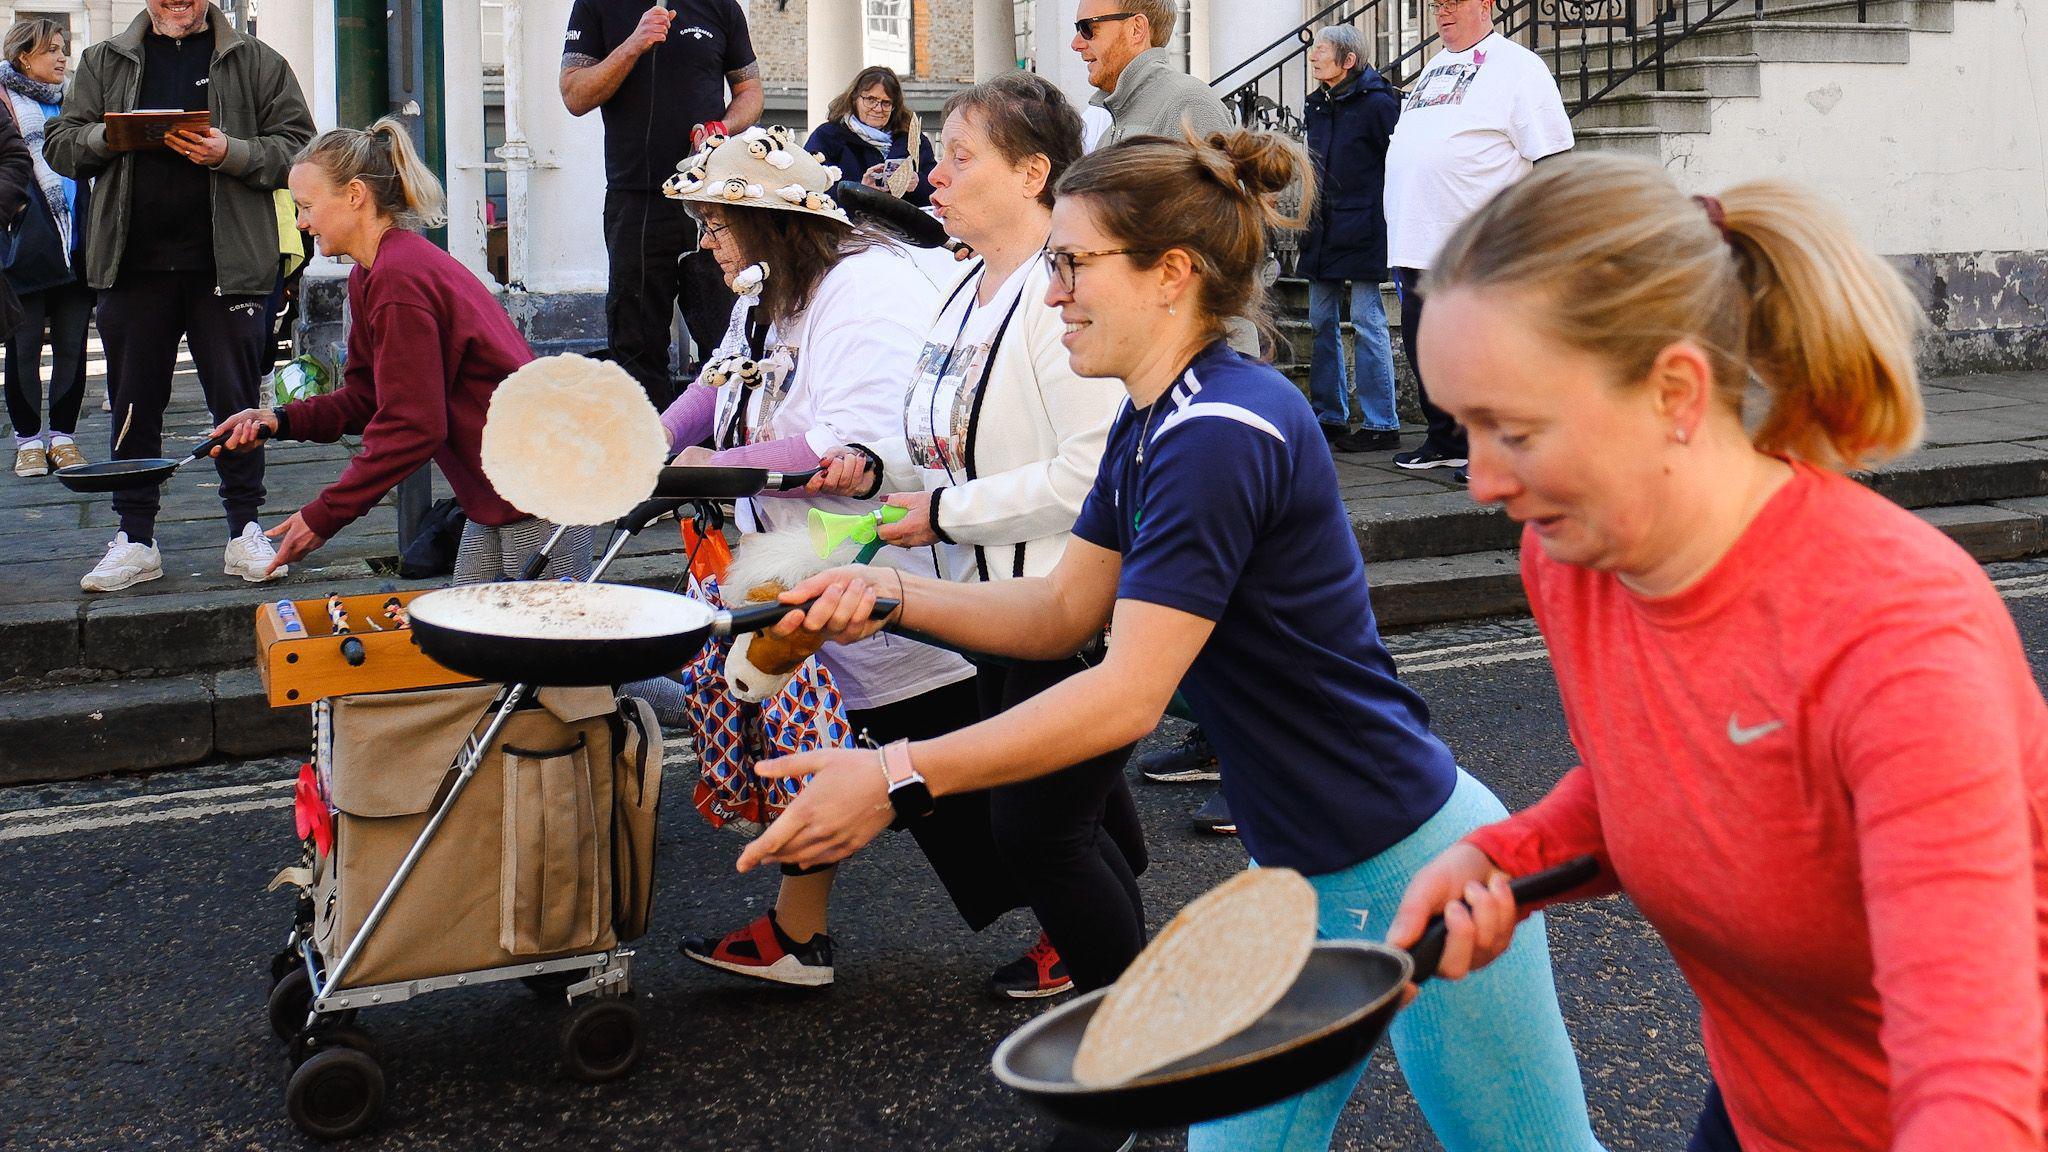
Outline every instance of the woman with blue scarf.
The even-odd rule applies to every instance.
[[[7,95],[8,109],[33,159],[34,182],[13,260],[6,269],[6,279],[20,299],[24,317],[7,342],[5,361],[5,398],[16,446],[15,475],[23,477],[44,476],[51,470],[87,462],[73,440],[86,381],[86,336],[96,297],[80,273],[91,186],[56,174],[44,158],[44,125],[60,112],[69,50],[68,33],[48,17],[17,21],[0,41],[0,87]],[[46,324],[53,352],[47,430],[43,427],[41,361]]]
[[[877,188],[886,187],[885,161],[903,161],[913,156],[912,139],[915,135],[915,182],[901,197],[920,207],[928,206],[932,186],[929,178],[934,162],[930,141],[915,129],[916,119],[906,103],[898,76],[889,67],[873,66],[860,71],[850,86],[829,105],[827,121],[816,128],[805,143],[805,150],[822,156],[824,163],[839,168],[843,179],[861,181]]]

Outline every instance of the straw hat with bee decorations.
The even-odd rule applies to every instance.
[[[769,128],[754,126],[733,137],[714,135],[706,139],[700,151],[684,159],[663,186],[665,196],[689,202],[795,211],[824,216],[850,226],[849,219],[830,194],[841,174],[838,169],[796,146],[788,130],[780,126]]]

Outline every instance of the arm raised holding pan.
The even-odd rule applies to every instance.
[[[1225,793],[1245,847],[1260,866],[1295,868],[1318,890],[1319,932],[1338,940],[1387,923],[1413,871],[1462,836],[1506,814],[1430,730],[1425,703],[1400,680],[1374,625],[1363,562],[1338,493],[1334,465],[1308,402],[1280,372],[1235,353],[1223,338],[1229,320],[1254,312],[1266,226],[1299,226],[1274,204],[1281,191],[1314,178],[1298,145],[1268,134],[1228,132],[1197,141],[1136,141],[1081,159],[1060,180],[1049,233],[1047,304],[1059,310],[1074,373],[1122,380],[1130,402],[1116,417],[1069,546],[1050,576],[961,585],[846,568],[813,579],[788,594],[821,602],[780,622],[851,639],[872,633],[875,596],[902,598],[901,623],[970,649],[1037,661],[1077,652],[1110,625],[1107,657],[980,724],[927,740],[798,756],[757,766],[762,775],[811,777],[796,801],[742,855],[739,867],[842,859],[896,817],[913,817],[939,797],[1043,776],[1150,731],[1178,687],[1217,748]],[[1392,1025],[1404,1069],[1447,1146],[1596,1149],[1552,985],[1541,924],[1521,927],[1498,980],[1430,988],[1431,1010],[1406,1013]],[[1292,1100],[1190,1131],[1192,1150],[1296,1148],[1287,1131],[1332,1133],[1357,1078],[1341,1076]]]

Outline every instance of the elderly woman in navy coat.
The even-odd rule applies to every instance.
[[[1312,405],[1334,450],[1347,452],[1389,450],[1399,445],[1391,346],[1379,287],[1387,273],[1387,238],[1383,204],[1384,158],[1401,109],[1399,92],[1364,60],[1365,40],[1354,26],[1339,24],[1320,29],[1309,53],[1310,74],[1321,84],[1306,100],[1307,142],[1321,177],[1320,196],[1302,244],[1297,274],[1309,281],[1312,336],[1310,386]],[[1354,332],[1360,429],[1350,430],[1349,382],[1340,334],[1341,311],[1348,294]]]
[[[862,70],[849,87],[830,103],[827,120],[814,130],[805,145],[807,151],[824,155],[824,163],[840,168],[842,178],[883,187],[883,161],[896,161],[915,156],[917,180],[903,198],[919,207],[927,206],[932,188],[929,176],[935,162],[929,140],[915,130],[916,120],[906,102],[897,74],[888,67],[872,66]]]

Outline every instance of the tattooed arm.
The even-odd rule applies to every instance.
[[[724,116],[725,127],[729,133],[737,133],[758,122],[763,112],[765,95],[757,60],[724,74],[731,91],[731,98]]]

